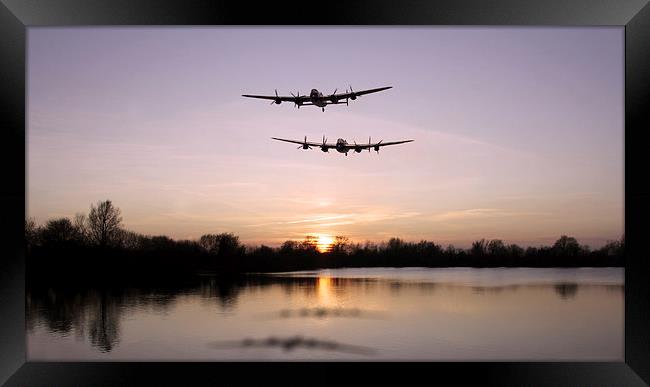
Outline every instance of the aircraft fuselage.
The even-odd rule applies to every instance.
[[[336,150],[341,153],[346,153],[350,150],[348,149],[346,149],[347,141],[341,138],[340,137],[337,141],[336,146]]]
[[[323,99],[323,94],[316,89],[312,89],[310,93],[310,101],[316,106],[323,108],[327,105],[327,101]]]

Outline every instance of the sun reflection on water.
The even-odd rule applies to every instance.
[[[331,285],[332,287],[332,281],[331,277],[327,276],[319,276],[317,282],[317,288],[319,304],[324,307],[332,306],[335,302],[334,301],[334,296],[332,293]]]

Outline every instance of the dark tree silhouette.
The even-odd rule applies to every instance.
[[[516,244],[512,244],[508,246],[508,253],[511,257],[516,258],[520,258],[524,256],[524,249]]]
[[[485,255],[487,250],[487,243],[485,239],[481,239],[481,240],[473,242],[470,250],[470,254],[476,257],[480,257]]]
[[[296,246],[298,250],[305,252],[307,251],[312,252],[316,252],[318,249],[318,239],[316,236],[312,235],[307,235],[302,242],[301,242]]]
[[[120,229],[116,234],[115,238],[119,246],[124,248],[128,250],[135,250],[142,249],[146,242],[146,237],[135,232],[124,229]]]
[[[75,228],[70,220],[66,218],[59,218],[57,219],[49,220],[46,224],[41,234],[41,237],[44,244],[51,245],[58,245],[72,242],[78,239],[78,236]]]
[[[486,248],[488,253],[493,256],[506,256],[507,254],[507,249],[505,245],[502,240],[496,239],[489,241]]]
[[[102,247],[109,245],[114,239],[120,229],[121,223],[122,222],[121,211],[116,206],[115,208],[110,200],[97,202],[97,205],[91,205],[91,209],[88,217],[89,235],[92,241]]]
[[[215,234],[205,234],[200,237],[199,241],[199,245],[207,252],[211,254],[215,254],[215,255],[219,253],[219,236]]]
[[[393,237],[394,238],[390,238],[387,245],[387,249],[396,251],[402,248],[404,244],[404,242],[402,239]]]
[[[575,238],[563,235],[553,245],[523,248],[513,244],[508,245],[499,239],[474,241],[469,249],[457,248],[450,244],[445,248],[430,241],[409,242],[396,237],[378,244],[367,242],[363,245],[351,242],[347,237],[337,236],[329,251],[324,251],[315,236],[308,236],[302,241],[285,241],[280,248],[243,246],[237,235],[230,233],[206,234],[197,240],[175,240],[166,236],[149,236],[122,229],[120,212],[109,200],[92,205],[88,218],[78,213],[72,221],[66,218],[53,219],[39,227],[33,219],[25,219],[25,242],[31,273],[40,278],[77,278],[76,272],[93,273],[92,279],[101,277],[110,282],[116,279],[131,279],[175,277],[180,273],[214,272],[226,275],[238,273],[303,270],[344,267],[452,267],[456,266],[473,267],[539,267],[624,266],[624,237],[619,241],[611,241],[601,248],[594,250],[579,244]]]
[[[219,234],[206,234],[201,236],[198,243],[204,250],[210,254],[222,256],[236,254],[242,247],[239,241],[239,237],[231,233],[223,233]]]
[[[26,247],[28,250],[38,243],[39,230],[34,219],[33,218],[29,218],[25,220],[25,239]]]
[[[580,252],[581,248],[578,242],[574,237],[570,237],[563,235],[555,242],[552,248],[554,254],[558,256],[562,256],[573,257],[577,256]]]
[[[286,255],[291,254],[298,250],[298,244],[296,241],[288,240],[281,245],[279,252]]]
[[[622,255],[624,247],[624,237],[619,241],[610,241],[600,249],[598,250],[601,252],[605,255],[607,256],[611,256]]]
[[[86,242],[89,237],[89,230],[88,219],[85,214],[81,213],[77,213],[73,220],[73,226],[79,238],[82,242]]]
[[[344,236],[336,236],[334,241],[331,247],[330,246],[330,251],[334,254],[348,254],[352,251],[352,246],[350,244],[349,238]]]
[[[232,233],[223,233],[217,235],[219,248],[218,254],[221,256],[226,256],[233,255],[242,251],[238,236],[237,236]]]

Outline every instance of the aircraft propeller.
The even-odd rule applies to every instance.
[[[335,89],[333,93],[332,93],[330,97],[332,102],[334,103],[338,103],[338,98],[336,96],[337,89]]]
[[[308,144],[307,143],[307,136],[305,136],[304,140],[304,144],[303,144],[296,148],[299,149],[301,148],[306,150],[308,149],[312,149],[310,145]]]
[[[352,88],[351,85],[349,85],[350,89],[351,96],[349,98],[353,100],[355,100],[357,97]]]
[[[275,89],[275,91],[276,99],[271,101],[271,104],[280,104],[281,102],[281,100],[279,96],[278,95],[277,89]]]
[[[294,102],[294,106],[298,108],[299,109],[302,104],[303,103],[298,101],[300,101],[300,95],[298,90],[297,95],[294,95],[291,91],[291,95],[296,99]]]
[[[327,140],[325,136],[323,135],[322,145],[321,146],[321,150],[324,152],[328,152],[328,148],[326,146],[326,142]]]

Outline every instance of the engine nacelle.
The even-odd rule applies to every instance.
[[[352,94],[349,98],[352,100],[355,100],[357,98],[356,95]]]
[[[376,145],[378,146],[374,146],[374,149],[377,153],[379,150],[380,146]]]
[[[338,104],[338,98],[331,98],[332,103],[336,104],[337,102]]]
[[[280,105],[282,101],[280,99],[276,99],[274,102],[274,103],[279,105],[279,103]]]
[[[358,153],[360,153],[362,150],[362,148],[355,148],[355,152]]]
[[[321,147],[321,151],[326,152],[327,152],[330,150],[326,147]]]

